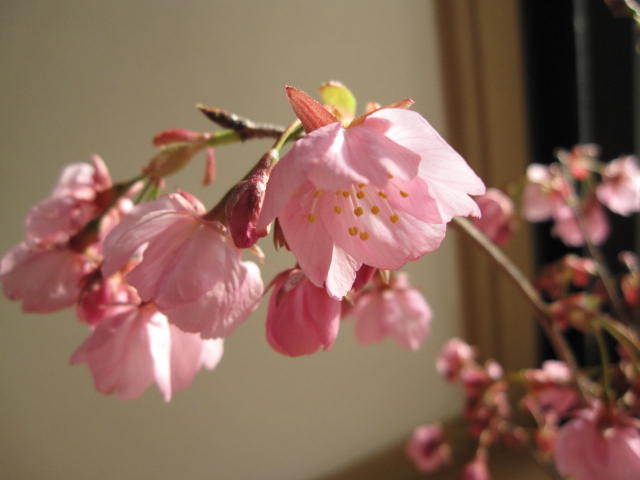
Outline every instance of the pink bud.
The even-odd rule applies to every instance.
[[[270,171],[273,161],[279,153],[275,150],[271,150],[262,157],[260,162],[247,179],[242,181],[235,186],[225,206],[226,215],[228,219],[230,234],[237,248],[249,248],[256,243],[259,238],[266,236],[267,232],[266,228],[258,230],[256,224],[262,210],[267,183],[269,179]]]
[[[427,473],[436,471],[451,460],[451,451],[450,447],[446,442],[441,428],[439,424],[417,426],[405,447],[405,451],[407,455],[413,462],[416,468],[421,472]]]
[[[486,194],[475,198],[476,202],[480,208],[482,217],[472,219],[473,224],[484,233],[495,243],[500,246],[505,245],[511,238],[515,230],[515,209],[512,201],[506,194],[499,190],[494,188],[487,189]]]
[[[463,472],[462,476],[462,480],[488,480],[490,479],[486,456],[479,453],[473,460],[473,461],[467,464]]]
[[[442,349],[436,361],[436,367],[438,372],[446,379],[450,381],[457,379],[459,374],[463,367],[470,363],[474,359],[475,355],[472,347],[462,340],[457,338],[453,338],[448,341]]]
[[[175,128],[165,130],[155,135],[153,139],[153,146],[161,146],[176,143],[190,143],[198,141],[209,136],[209,135],[184,129]]]

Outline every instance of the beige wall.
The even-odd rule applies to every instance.
[[[0,183],[1,251],[21,240],[23,218],[31,205],[47,195],[64,164],[86,160],[96,151],[106,159],[116,180],[131,177],[152,153],[149,141],[154,133],[166,127],[211,128],[193,107],[198,101],[231,109],[255,119],[287,123],[292,116],[282,91],[286,83],[314,92],[320,81],[339,78],[353,89],[359,99],[389,102],[411,95],[416,101],[416,108],[441,129],[444,123],[432,2],[419,1],[343,0],[307,1],[13,1],[0,4],[0,116]],[[433,356],[446,337],[459,333],[455,248],[450,237],[443,248],[411,267],[414,283],[422,287],[436,314],[432,334],[419,353],[409,353],[390,343],[366,347],[355,344],[351,323],[344,324],[333,351],[293,360],[272,352],[264,341],[262,308],[228,340],[225,357],[216,371],[199,373],[193,386],[165,405],[155,389],[128,403],[96,394],[86,367],[68,367],[68,356],[87,333],[69,311],[50,316],[22,315],[19,305],[0,299],[0,477],[10,479],[309,479],[318,478],[405,437],[416,423],[452,415],[458,404],[457,396],[434,375]],[[268,145],[263,143],[217,150],[220,181],[205,191],[198,184],[202,169],[201,159],[168,183],[192,191],[210,205]],[[263,273],[265,281],[293,261],[289,254],[272,252],[264,241],[268,257]]]

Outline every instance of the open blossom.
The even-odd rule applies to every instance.
[[[91,220],[105,208],[109,200],[104,197],[111,185],[111,180],[107,169],[101,158],[96,155],[92,159],[94,164],[78,163],[69,165],[64,169],[56,186],[49,197],[33,207],[29,213],[26,220],[27,242],[33,245],[47,245],[64,242],[77,233]]]
[[[582,203],[581,210],[585,229],[590,241],[596,245],[600,245],[608,238],[610,230],[608,218],[604,209],[595,196],[590,196]],[[562,205],[555,213],[554,219],[555,223],[551,233],[555,236],[559,237],[566,245],[573,246],[582,246],[585,242],[584,237],[573,211],[568,205]]]
[[[115,394],[121,398],[128,399],[139,397],[152,383],[156,383],[166,401],[170,400],[173,393],[188,386],[201,366],[212,369],[218,364],[223,352],[223,340],[202,340],[198,334],[186,333],[168,323],[167,318],[156,310],[152,303],[140,306],[131,306],[112,316],[102,319],[90,335],[75,352],[70,360],[72,364],[86,363],[91,371],[98,391],[105,394]]]
[[[576,480],[636,480],[640,471],[640,429],[630,421],[624,422],[614,420],[612,426],[598,420],[598,413],[593,410],[584,412],[561,427],[556,440],[555,449],[556,464],[559,472]]]
[[[544,361],[541,369],[534,369],[526,370],[524,374],[529,389],[522,402],[535,416],[552,414],[554,423],[565,415],[569,410],[577,405],[578,397],[574,389],[570,386],[571,378],[571,371],[564,362],[552,360]]]
[[[169,317],[170,321],[187,332],[198,332],[205,338],[217,338],[227,336],[254,311],[262,293],[262,282],[258,268],[254,263],[241,261],[241,251],[234,246],[224,226],[218,222],[204,219],[204,208],[196,198],[183,192],[137,206],[114,228],[104,241],[105,260],[102,269],[104,275],[109,277],[129,261],[130,257],[144,246],[141,262],[126,275],[127,281],[136,288],[143,302],[153,300],[158,309]]]
[[[473,219],[473,224],[484,233],[495,243],[500,246],[505,245],[511,238],[515,230],[515,212],[513,201],[504,193],[500,190],[493,188],[489,188],[485,194],[474,199],[479,205],[481,213],[481,217]]]
[[[355,332],[357,339],[362,343],[369,343],[378,342],[388,336],[406,349],[417,350],[428,334],[432,315],[431,309],[420,292],[410,286],[406,274],[397,274],[391,280],[390,285],[386,285],[374,276],[374,287],[357,295],[354,302],[353,314],[357,320]]]
[[[297,356],[314,353],[321,348],[327,350],[332,346],[337,336],[340,324],[341,302],[329,297],[324,289],[316,286],[307,279],[302,271],[294,268],[281,273],[274,281],[273,291],[269,302],[266,325],[266,333],[267,339],[272,348],[280,353],[291,356]]]
[[[636,157],[631,156],[627,156],[612,161],[604,167],[601,173],[602,177],[602,182],[597,188],[596,192],[599,200],[611,210],[616,213],[627,216],[634,212],[640,211],[640,169]]]
[[[277,217],[288,245],[295,255],[301,268],[315,285],[326,288],[330,295],[340,300],[351,288],[357,271],[363,263],[378,268],[394,270],[438,248],[445,234],[446,224],[453,216],[479,214],[479,209],[468,194],[484,194],[484,185],[463,160],[418,113],[398,108],[383,108],[356,119],[346,128],[319,104],[302,92],[289,88],[287,92],[293,107],[308,132],[274,168],[268,183],[262,213],[256,228],[264,228]]]
[[[423,425],[415,428],[411,437],[405,447],[406,454],[411,459],[418,470],[425,473],[436,471],[451,460],[451,447],[446,443],[442,429],[439,424],[432,424],[430,425]]]
[[[564,180],[557,164],[549,166],[534,163],[528,166],[526,174],[527,178],[527,183],[523,195],[523,214],[526,219],[532,222],[539,222],[548,220],[554,217],[558,209],[565,204],[569,193],[569,184]]]
[[[5,294],[9,299],[22,301],[22,309],[27,312],[46,313],[53,312],[73,305],[78,299],[87,276],[96,266],[94,262],[86,256],[65,247],[57,247],[39,248],[30,246],[26,242],[22,242],[5,254],[0,263],[0,281],[3,286]]]

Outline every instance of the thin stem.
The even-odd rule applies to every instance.
[[[564,179],[569,188],[568,205],[571,209],[574,217],[583,237],[585,245],[590,256],[595,262],[598,275],[602,282],[606,292],[610,300],[616,315],[620,320],[624,320],[628,322],[621,299],[617,292],[616,288],[603,256],[600,251],[592,242],[586,225],[578,197],[576,193],[574,184],[568,171],[566,164],[560,158],[561,171]]]
[[[453,218],[453,224],[464,233],[491,258],[494,263],[507,275],[520,290],[533,308],[542,327],[550,341],[558,357],[564,361],[573,373],[579,388],[584,395],[585,389],[585,380],[580,372],[575,358],[571,349],[565,339],[556,327],[547,305],[540,297],[538,293],[525,276],[501,250],[468,220],[460,217]]]
[[[611,376],[609,369],[610,359],[608,348],[601,330],[596,326],[594,333],[601,359],[602,367],[602,383],[604,391],[610,405],[615,404],[615,396],[612,389]]]

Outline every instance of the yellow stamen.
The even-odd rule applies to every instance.
[[[365,194],[364,192],[360,190],[360,191],[357,192],[356,197],[360,199],[364,198]]]
[[[307,216],[309,222],[311,223],[315,222],[316,218],[316,217],[313,213],[309,213]]]
[[[360,207],[356,207],[354,210],[354,214],[357,216],[361,216],[364,212],[364,210]]]
[[[341,207],[336,205],[335,207],[334,205],[334,211],[336,214],[340,214],[342,212],[342,208]]]
[[[387,198],[387,194],[381,191],[377,193],[379,194],[378,195],[383,198]]]
[[[405,198],[409,196],[409,193],[406,192],[401,190],[400,193],[401,196]]]
[[[360,188],[360,189],[364,188],[365,184],[360,183],[359,185],[358,183],[358,188]]]
[[[316,190],[313,196],[315,198],[317,198],[321,196],[322,192],[321,190]]]
[[[358,228],[354,226],[355,227],[350,227],[349,226],[348,231],[351,236],[353,236],[357,235],[358,231]]]
[[[347,191],[343,191],[342,193],[343,197],[348,198],[350,195],[351,194]]]
[[[369,238],[369,234],[367,232],[364,232],[360,233],[360,239],[364,241],[368,239]]]
[[[379,213],[380,212],[380,208],[376,205],[374,205],[371,207],[371,211],[374,215]]]
[[[397,213],[394,213],[394,214],[389,217],[391,218],[389,218],[392,223],[396,223],[399,219],[399,217]]]

